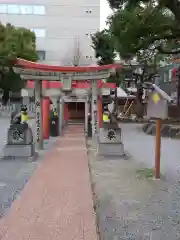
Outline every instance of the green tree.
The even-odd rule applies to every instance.
[[[109,25],[109,32],[113,37],[116,51],[117,51],[122,59],[126,60],[130,60],[136,58],[138,63],[140,64],[143,70],[141,77],[137,77],[143,82],[145,80],[149,82],[156,73],[157,69],[162,62],[163,61],[168,59],[169,55],[165,56],[165,55],[161,53],[162,47],[162,37],[169,34],[169,26],[175,27],[174,19],[163,11],[147,6],[143,7],[139,6],[134,9],[122,9],[115,11],[113,15],[109,17],[108,23]],[[167,42],[163,42],[163,48],[166,43]],[[166,32],[166,25],[167,27],[168,30]]]
[[[156,19],[161,19],[162,24],[164,20],[165,31],[164,35],[161,36],[162,31],[160,31],[160,36],[159,34],[154,36],[155,38],[150,37],[150,40],[152,43],[157,40],[163,40],[163,44],[165,39],[169,44],[169,41],[172,48],[167,50],[168,51],[162,50],[162,46],[159,46],[159,49],[161,49],[161,52],[167,53],[177,54],[175,53],[180,53],[179,43],[180,31],[180,1],[178,0],[108,0],[111,8],[117,10],[123,10],[125,9],[130,11],[136,11],[137,8],[143,8],[148,9],[143,13],[147,14],[147,17],[144,17],[145,20],[150,17],[152,20],[154,15],[155,16],[154,23]],[[169,16],[172,20],[173,18],[173,25],[172,22],[167,24],[167,23],[166,19],[162,18],[162,13],[167,16]],[[160,22],[157,22],[157,28],[159,23]],[[159,14],[159,18],[157,17],[158,13]],[[150,9],[150,15],[148,12]]]
[[[138,6],[143,4],[151,6],[155,6],[161,9],[166,9],[170,11],[175,17],[175,18],[180,24],[180,4],[179,0],[108,0],[109,4],[112,9],[120,9],[125,7],[129,9],[133,9]]]
[[[4,25],[0,23],[0,87],[3,91],[3,95],[2,99],[4,104],[8,101],[10,92],[14,92],[18,91],[24,86],[24,82],[13,70],[14,63],[16,58],[22,58],[31,61],[36,61],[38,58],[36,50],[36,39],[35,34],[28,29],[24,28],[16,28],[10,24]]]
[[[177,52],[177,48],[179,47],[178,38],[180,35],[179,27],[177,22],[173,16],[165,11],[156,7],[149,6],[145,7],[139,6],[133,9],[119,9],[110,17],[108,22],[111,34],[115,37],[115,42],[117,50],[123,58],[129,58],[134,55],[139,51],[148,49],[153,51],[155,50],[163,54],[172,54]]]
[[[104,30],[100,32],[96,32],[92,37],[92,46],[95,52],[95,55],[97,59],[97,63],[98,65],[102,65],[113,64],[115,61],[116,56],[115,47],[112,35],[110,33],[108,30]],[[117,73],[111,76],[107,79],[107,82],[111,82],[119,84],[120,79],[119,75],[120,76],[118,72],[115,72]]]
[[[123,0],[109,0],[111,8],[116,9],[109,18],[108,22],[109,26],[109,30],[114,39],[116,50],[123,59],[128,60],[134,58],[135,56],[142,67],[142,71],[141,75],[135,75],[137,91],[137,106],[139,118],[142,114],[142,92],[143,86],[142,84],[145,80],[150,81],[156,72],[159,65],[161,64],[162,60],[168,60],[171,54],[175,54],[179,52],[179,43],[180,31],[179,22],[172,10],[166,6],[168,0],[154,1]]]
[[[113,36],[109,34],[109,31],[105,30],[104,30],[100,32],[96,32],[92,37],[92,46],[95,52],[95,55],[98,60],[97,61],[98,65],[100,65],[113,64],[116,56],[114,45],[112,37]]]

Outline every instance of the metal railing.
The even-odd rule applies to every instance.
[[[21,104],[9,104],[7,105],[0,105],[0,117],[10,117],[12,112],[16,110],[16,109],[20,109]],[[32,103],[28,105],[27,104],[28,112],[30,115],[34,115],[35,113],[35,105],[36,104]]]

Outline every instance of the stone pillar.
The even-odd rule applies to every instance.
[[[85,102],[85,134],[87,137],[88,133],[88,121],[89,107],[89,102],[88,97]]]
[[[60,120],[60,97],[57,97],[56,101],[57,107],[56,106],[57,114]]]
[[[60,135],[64,126],[64,101],[62,97],[59,101],[59,123]]]
[[[51,97],[51,98],[53,105],[53,109],[56,109],[56,111],[59,117],[59,96],[55,96]]]
[[[60,125],[61,119],[60,119],[62,114],[60,114],[60,97],[58,96],[54,96],[52,97],[51,98],[53,104],[52,109],[53,110],[55,110],[59,119],[57,120],[59,120],[58,127],[58,133],[60,136],[61,130],[61,126]]]
[[[29,106],[28,105],[30,104],[30,100],[29,96],[27,97],[28,96],[24,97],[23,98],[23,105]]]
[[[68,104],[67,102],[63,102],[64,109],[63,112],[64,120],[64,124],[67,124],[69,119],[69,115]]]
[[[35,117],[36,121],[35,138],[35,145],[37,150],[39,150],[43,149],[43,125],[42,120],[43,122],[42,115],[42,98],[41,100],[42,94],[42,82],[39,80],[35,80],[35,104],[36,112],[35,110],[36,115]]]
[[[49,97],[44,97],[43,100],[43,104],[42,102],[43,108],[42,114],[43,118],[43,138],[45,139],[49,139],[50,135],[50,101]]]
[[[99,128],[102,128],[103,122],[103,113],[102,100],[102,96],[100,93],[98,101],[98,116]]]
[[[30,102],[29,93],[28,94],[28,89],[23,89],[25,88],[21,89],[22,103],[23,105],[27,105],[28,106]]]
[[[98,132],[98,113],[97,115],[98,107],[98,81],[96,80],[91,80],[92,87],[92,91],[91,95],[92,93],[91,101],[92,121],[92,139],[93,137],[96,141],[96,139]]]

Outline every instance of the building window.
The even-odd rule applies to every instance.
[[[90,33],[86,33],[87,34],[85,35],[90,37],[94,34]]]
[[[45,6],[39,6],[41,5],[37,6],[39,5],[35,6],[34,4],[33,9],[33,13],[37,15],[45,15]]]
[[[91,59],[92,61],[92,56],[86,56],[86,59]]]
[[[45,10],[45,6],[39,5],[26,5],[10,4],[0,4],[0,13],[17,14],[21,14],[26,15],[30,14],[39,15],[45,15],[46,11]]]
[[[46,37],[46,30],[45,29],[41,29],[35,28],[36,29],[31,29],[31,32],[32,30],[35,34],[37,38],[42,38]]]
[[[24,15],[29,14],[33,14],[33,7],[29,5],[20,5],[20,14],[26,14]]]
[[[45,59],[45,54],[46,56],[45,51],[37,51],[38,59],[40,61],[44,61]]]
[[[7,5],[5,4],[0,4],[0,13],[7,13]]]
[[[11,4],[7,5],[7,13],[10,14],[19,14],[20,12],[19,5],[16,5]]]

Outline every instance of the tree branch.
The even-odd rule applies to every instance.
[[[157,50],[162,54],[179,54],[180,53],[180,49],[176,50],[168,50],[167,48],[167,50],[162,47],[162,45],[161,45],[157,47]]]
[[[148,44],[150,46],[152,44],[157,41],[164,40],[171,40],[175,39],[180,38],[180,32],[173,34],[165,34],[164,36],[160,35],[162,36],[152,36],[152,37],[147,39],[147,41],[143,40],[142,41],[135,49],[137,51],[141,50],[142,49],[146,49]],[[162,45],[158,46],[154,48],[157,49],[160,53],[167,54],[174,54],[178,53],[179,49],[178,51],[167,51],[162,49]]]

